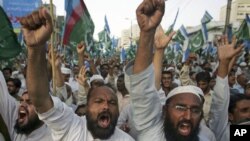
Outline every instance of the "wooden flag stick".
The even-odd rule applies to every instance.
[[[55,70],[55,60],[54,45],[54,38],[55,32],[54,29],[51,35],[51,48],[50,48],[52,60],[52,65],[51,63],[52,67],[52,76],[53,90],[52,95],[55,96],[56,92],[56,79],[55,75],[56,77]],[[50,0],[50,12],[52,19],[53,29],[54,27],[54,21],[55,17],[54,19],[53,4],[53,0]]]

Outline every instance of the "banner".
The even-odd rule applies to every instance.
[[[8,16],[11,22],[14,29],[22,27],[21,26],[19,22],[21,16],[22,17],[26,15],[31,13],[34,10],[38,9],[41,5],[42,4],[41,0],[3,0],[3,8],[4,10]]]

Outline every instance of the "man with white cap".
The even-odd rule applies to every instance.
[[[139,26],[141,30],[140,34],[139,45],[135,61],[128,64],[125,69],[125,82],[131,96],[132,118],[135,128],[138,132],[137,141],[164,141],[168,140],[168,141],[180,139],[187,140],[194,140],[198,139],[199,128],[199,124],[202,118],[202,110],[203,100],[201,96],[203,93],[198,87],[192,86],[180,87],[175,89],[169,93],[164,107],[163,109],[153,80],[155,79],[152,61],[153,56],[154,36],[156,31],[156,27],[159,25],[164,13],[165,1],[147,1],[143,1],[144,5],[139,6],[137,10],[137,17]]]

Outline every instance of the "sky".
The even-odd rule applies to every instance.
[[[95,31],[94,36],[96,39],[98,32],[104,29],[104,17],[106,14],[110,29],[112,35],[116,37],[121,37],[121,31],[125,29],[129,29],[132,24],[137,24],[135,11],[137,7],[143,0],[84,0],[85,3],[94,22],[95,26]],[[175,25],[175,29],[178,29],[182,24],[185,26],[195,26],[200,24],[200,21],[205,11],[208,11],[213,18],[213,20],[219,20],[220,8],[227,4],[227,0],[167,0],[165,3],[165,13],[161,23],[164,29],[166,29],[173,23],[176,13],[179,7],[179,15]],[[58,15],[66,15],[64,8],[64,0],[53,0],[53,2],[56,6]],[[49,3],[50,0],[42,0],[45,2]]]

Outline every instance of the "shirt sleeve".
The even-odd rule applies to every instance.
[[[7,84],[6,83],[3,75],[1,71],[0,72],[0,113],[9,131],[9,133],[13,133],[15,121],[17,117],[18,109],[19,104],[17,102],[9,93],[7,88]]]
[[[86,122],[79,117],[74,113],[72,109],[62,102],[56,97],[52,97],[54,107],[52,108],[48,111],[44,113],[38,113],[39,118],[46,123],[51,130],[53,139],[56,140],[62,140],[64,141],[69,140],[74,138],[78,138],[83,134],[77,134],[77,132],[86,133],[86,129],[85,126]]]
[[[184,65],[181,70],[180,75],[180,79],[181,83],[183,86],[188,85],[195,85],[195,84],[191,79],[189,75],[189,66],[188,65]]]
[[[209,121],[209,126],[210,128],[214,133],[217,140],[218,141],[222,141],[223,136],[224,136],[228,129],[228,110],[230,94],[229,89],[228,81],[228,77],[222,78],[221,78],[217,76],[216,80],[216,84],[214,88],[214,95],[212,96],[212,100],[210,112],[211,119]],[[228,138],[229,140],[229,135]]]
[[[83,88],[83,86],[79,84],[78,89],[78,93],[77,100],[78,98],[77,103],[77,105],[86,105],[87,103],[87,90],[86,90],[84,86]]]
[[[66,85],[65,84],[61,87],[56,87],[56,95],[59,99],[60,97],[60,100],[64,102],[68,99],[67,94]]]
[[[160,121],[162,106],[154,83],[155,77],[154,75],[153,64],[152,64],[142,72],[141,72],[137,74],[133,74],[133,66],[134,62],[130,62],[125,69],[125,82],[126,86],[129,91],[130,95],[132,110],[132,118],[135,125],[136,130],[140,131],[152,128],[152,126],[159,125]]]

